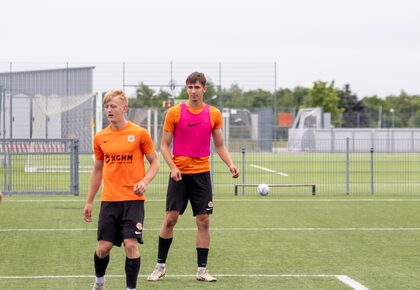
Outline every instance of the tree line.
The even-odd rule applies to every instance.
[[[301,108],[321,107],[324,112],[331,112],[331,124],[336,127],[383,128],[409,128],[420,127],[420,95],[407,95],[403,90],[399,95],[391,95],[381,98],[375,95],[361,98],[351,90],[350,83],[339,89],[334,81],[315,81],[312,87],[297,86],[292,89],[288,88],[280,88],[274,93],[261,89],[257,89],[245,91],[235,83],[228,88],[220,88],[209,81],[208,90],[205,95],[204,101],[219,108],[241,108],[256,112],[262,108],[274,108],[276,113],[285,112],[295,114]],[[184,87],[176,96],[163,89],[156,91],[141,82],[136,88],[135,97],[129,100],[130,107],[153,108],[159,108],[163,110],[178,100],[187,99],[187,94]]]

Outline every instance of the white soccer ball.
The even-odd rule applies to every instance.
[[[258,184],[257,191],[260,195],[265,196],[269,194],[269,186],[266,184],[260,184],[259,186]]]

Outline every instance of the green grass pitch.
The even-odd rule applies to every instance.
[[[146,216],[144,234],[145,244],[140,246],[143,260],[137,289],[349,289],[357,283],[369,289],[420,289],[420,217],[419,213],[420,199],[415,196],[347,196],[337,195],[321,196],[271,195],[264,197],[253,195],[237,196],[222,194],[215,196],[215,211],[211,218],[212,239],[208,268],[219,280],[215,283],[206,283],[195,281],[196,262],[195,243],[195,224],[189,207],[177,225],[173,244],[167,262],[167,277],[155,283],[146,281],[146,275],[152,271],[157,256],[157,237],[164,213],[164,202],[162,194],[149,193],[146,208]],[[96,244],[96,226],[99,202],[95,202],[94,223],[84,223],[82,216],[85,194],[79,196],[6,196],[0,206],[0,289],[90,289],[93,281],[93,254]],[[121,289],[125,287],[123,250],[114,247],[108,269],[107,289]],[[351,283],[341,281],[338,277],[348,277]]]

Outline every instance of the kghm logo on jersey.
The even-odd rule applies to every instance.
[[[134,142],[135,138],[135,136],[133,135],[129,135],[128,138],[127,138],[130,143]]]
[[[105,162],[106,164],[113,163],[131,163],[133,160],[133,155],[131,154],[117,154],[111,155],[105,154]]]

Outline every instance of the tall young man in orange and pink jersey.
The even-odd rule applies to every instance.
[[[126,257],[125,266],[127,289],[135,289],[141,261],[138,243],[142,243],[142,232],[144,217],[144,205],[146,189],[159,170],[159,161],[151,138],[147,130],[127,120],[124,115],[128,110],[128,100],[126,94],[120,90],[112,90],[105,95],[103,100],[106,116],[111,124],[94,136],[94,146],[95,160],[84,210],[84,219],[87,223],[92,221],[92,209],[94,199],[102,183],[101,202],[98,225],[98,244],[94,256],[94,262],[96,279],[92,289],[97,290],[105,289],[105,273],[109,260],[109,254],[114,245],[119,247],[123,243]],[[144,163],[145,156],[150,166],[146,173]]]
[[[154,270],[148,277],[148,281],[157,281],[166,274],[166,260],[173,237],[173,232],[179,216],[184,213],[189,200],[192,208],[193,214],[196,218],[197,232],[196,242],[197,260],[197,280],[202,281],[213,282],[217,280],[207,272],[207,261],[210,243],[209,216],[213,211],[212,189],[210,175],[210,166],[208,160],[210,153],[210,141],[212,136],[216,151],[228,168],[235,179],[239,176],[239,171],[233,163],[230,155],[224,144],[222,130],[222,115],[218,109],[203,102],[204,94],[207,90],[205,74],[198,72],[194,72],[186,79],[186,87],[188,95],[188,101],[169,109],[166,116],[162,135],[161,152],[163,157],[170,168],[170,177],[168,185],[166,204],[166,213],[159,235],[157,263]],[[173,151],[169,151],[172,143]]]

